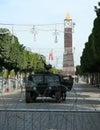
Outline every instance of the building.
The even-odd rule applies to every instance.
[[[63,74],[66,75],[74,75],[75,71],[74,70],[74,62],[72,44],[72,31],[73,27],[72,18],[71,20],[70,16],[68,12],[64,21],[64,47],[63,62]]]

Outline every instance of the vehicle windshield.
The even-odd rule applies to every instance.
[[[43,75],[35,75],[32,77],[32,81],[35,83],[43,83]]]
[[[42,82],[49,83],[58,83],[59,81],[59,76],[55,75],[34,75],[30,77],[29,80],[33,81],[35,83],[44,83]]]
[[[45,77],[45,81],[48,83],[55,83],[59,82],[59,76],[55,75],[46,75]]]
[[[49,83],[58,83],[59,81],[59,76],[55,75],[31,75],[33,76],[29,77],[29,80],[32,81],[37,84],[38,83],[44,83],[42,82]]]

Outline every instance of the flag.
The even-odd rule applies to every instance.
[[[53,56],[52,50],[49,55],[49,60],[53,60],[54,59]]]

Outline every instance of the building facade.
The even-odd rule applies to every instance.
[[[72,30],[73,26],[72,19],[71,19],[69,14],[68,13],[64,21],[64,47],[63,62],[63,74],[66,75],[74,75],[75,74],[74,67],[74,62],[72,44]]]

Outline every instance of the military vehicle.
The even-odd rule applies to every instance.
[[[53,67],[49,64],[49,65],[46,64],[42,58],[41,56],[41,58],[44,64],[44,68],[46,69],[46,72],[39,73],[35,74],[30,74],[28,77],[28,82],[26,84],[26,88],[25,86],[26,90],[25,93],[26,103],[28,103],[36,101],[37,97],[49,97],[54,98],[56,102],[59,102],[66,99],[66,91],[68,91],[69,90],[66,83],[63,79],[61,75],[57,74],[49,73],[51,72],[47,71]]]
[[[46,73],[39,73],[41,74],[37,73],[39,74],[31,74],[28,78],[28,82],[26,86],[26,102],[28,103],[36,100],[37,97],[48,97],[55,98],[56,101],[59,102],[62,100],[65,100],[66,96],[66,92],[68,88],[64,85],[62,83],[60,75],[56,74]]]

